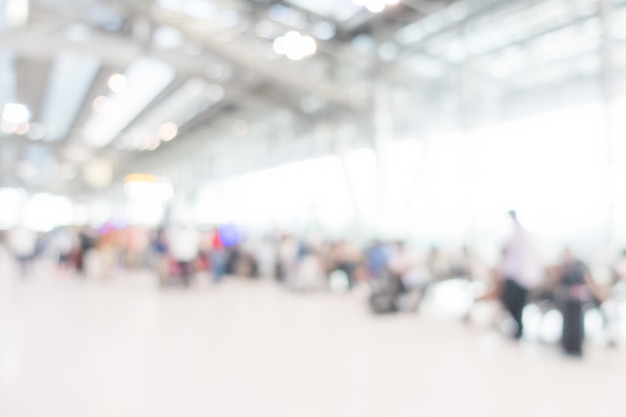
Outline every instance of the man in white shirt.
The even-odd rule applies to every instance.
[[[515,211],[510,211],[509,215],[514,223],[514,231],[513,235],[505,247],[501,267],[501,274],[504,281],[502,291],[502,301],[504,306],[510,313],[517,325],[517,329],[514,335],[518,340],[523,334],[522,314],[527,302],[529,290],[540,284],[542,279],[542,271],[535,252],[530,234],[519,222]]]

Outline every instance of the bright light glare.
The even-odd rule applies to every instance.
[[[2,115],[2,119],[6,122],[12,124],[18,125],[25,122],[28,122],[30,118],[30,113],[27,107],[21,104],[13,103],[7,103],[4,107]]]
[[[27,200],[27,195],[24,190],[16,188],[0,188],[0,229],[8,229],[17,226],[20,221],[23,208]]]
[[[128,202],[126,209],[126,219],[130,224],[137,225],[142,225],[154,227],[160,223],[164,217],[165,211],[163,204],[157,204],[151,201],[136,200],[132,200]]]
[[[29,0],[7,0],[6,2],[5,11],[7,20],[12,27],[16,27],[23,26],[27,22],[29,14]]]
[[[170,181],[166,179],[158,179],[154,182],[146,181],[129,181],[124,184],[124,192],[127,197],[132,200],[159,202],[166,202],[172,199],[174,195],[174,190]]]
[[[43,232],[47,232],[60,225],[70,225],[73,220],[73,206],[69,199],[64,197],[46,194],[35,194],[28,202],[24,210],[24,222],[26,227],[32,230]]]
[[[366,1],[365,6],[367,10],[373,13],[378,13],[384,11],[385,7],[385,3],[383,1],[377,0],[370,0]]]
[[[197,220],[203,223],[230,222],[253,227],[257,226],[261,227],[272,224],[290,228],[297,224],[317,224],[332,233],[344,231],[354,218],[354,211],[346,178],[343,172],[340,160],[336,157],[324,157],[290,164],[206,184],[200,191],[196,208]]]
[[[315,40],[309,36],[304,36],[295,31],[289,31],[284,35],[275,39],[273,46],[274,52],[279,55],[284,55],[288,58],[296,61],[315,54],[317,47]]]

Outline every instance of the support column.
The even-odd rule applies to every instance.
[[[614,120],[611,109],[615,96],[615,70],[613,57],[612,14],[612,6],[610,0],[598,0],[598,11],[603,27],[601,54],[603,74],[602,75],[602,89],[604,104],[606,127],[606,135],[605,139],[607,172],[607,211],[606,242],[608,249],[612,252],[617,244],[617,238],[615,230],[615,219],[616,215],[615,198],[617,187],[615,164],[613,153],[616,148],[616,139]]]
[[[461,139],[462,145],[460,152],[461,158],[461,166],[460,168],[461,176],[460,180],[467,182],[464,188],[463,200],[465,201],[464,207],[466,211],[463,215],[467,224],[464,235],[465,243],[470,246],[474,246],[476,235],[475,216],[474,209],[471,205],[471,193],[475,185],[473,180],[474,176],[472,169],[470,157],[471,153],[470,130],[475,124],[473,108],[475,104],[474,99],[475,80],[473,59],[468,55],[461,65],[460,72],[460,95],[459,118],[462,135]]]
[[[394,138],[392,113],[390,87],[387,81],[383,79],[379,79],[375,81],[374,98],[374,116],[375,134],[374,141],[377,158],[377,195],[376,233],[380,235],[384,233],[384,221],[383,217],[385,202],[388,196],[386,188],[389,159],[388,152],[389,147]]]

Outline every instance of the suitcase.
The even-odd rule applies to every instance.
[[[399,299],[402,294],[406,292],[401,280],[399,277],[389,277],[378,282],[373,283],[373,287],[372,292],[369,298],[369,303],[372,310],[375,314],[385,314],[398,312],[400,310],[399,305]]]
[[[398,311],[397,300],[397,296],[391,293],[387,292],[382,292],[380,293],[376,293],[371,295],[369,301],[372,311],[376,314],[384,314],[393,313]]]

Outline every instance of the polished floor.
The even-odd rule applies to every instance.
[[[153,277],[145,273],[123,274],[106,283],[95,279],[81,280],[73,276],[59,276],[42,265],[31,279],[19,280],[10,266],[0,267],[0,417],[185,417],[206,416],[295,417],[508,416],[592,416],[626,417],[626,352],[590,346],[585,360],[564,359],[554,347],[528,342],[517,345],[493,331],[431,313],[373,317],[366,308],[362,290],[348,295],[320,294],[294,295],[269,282],[229,281],[217,287],[201,282],[192,289],[174,288],[160,291]]]

